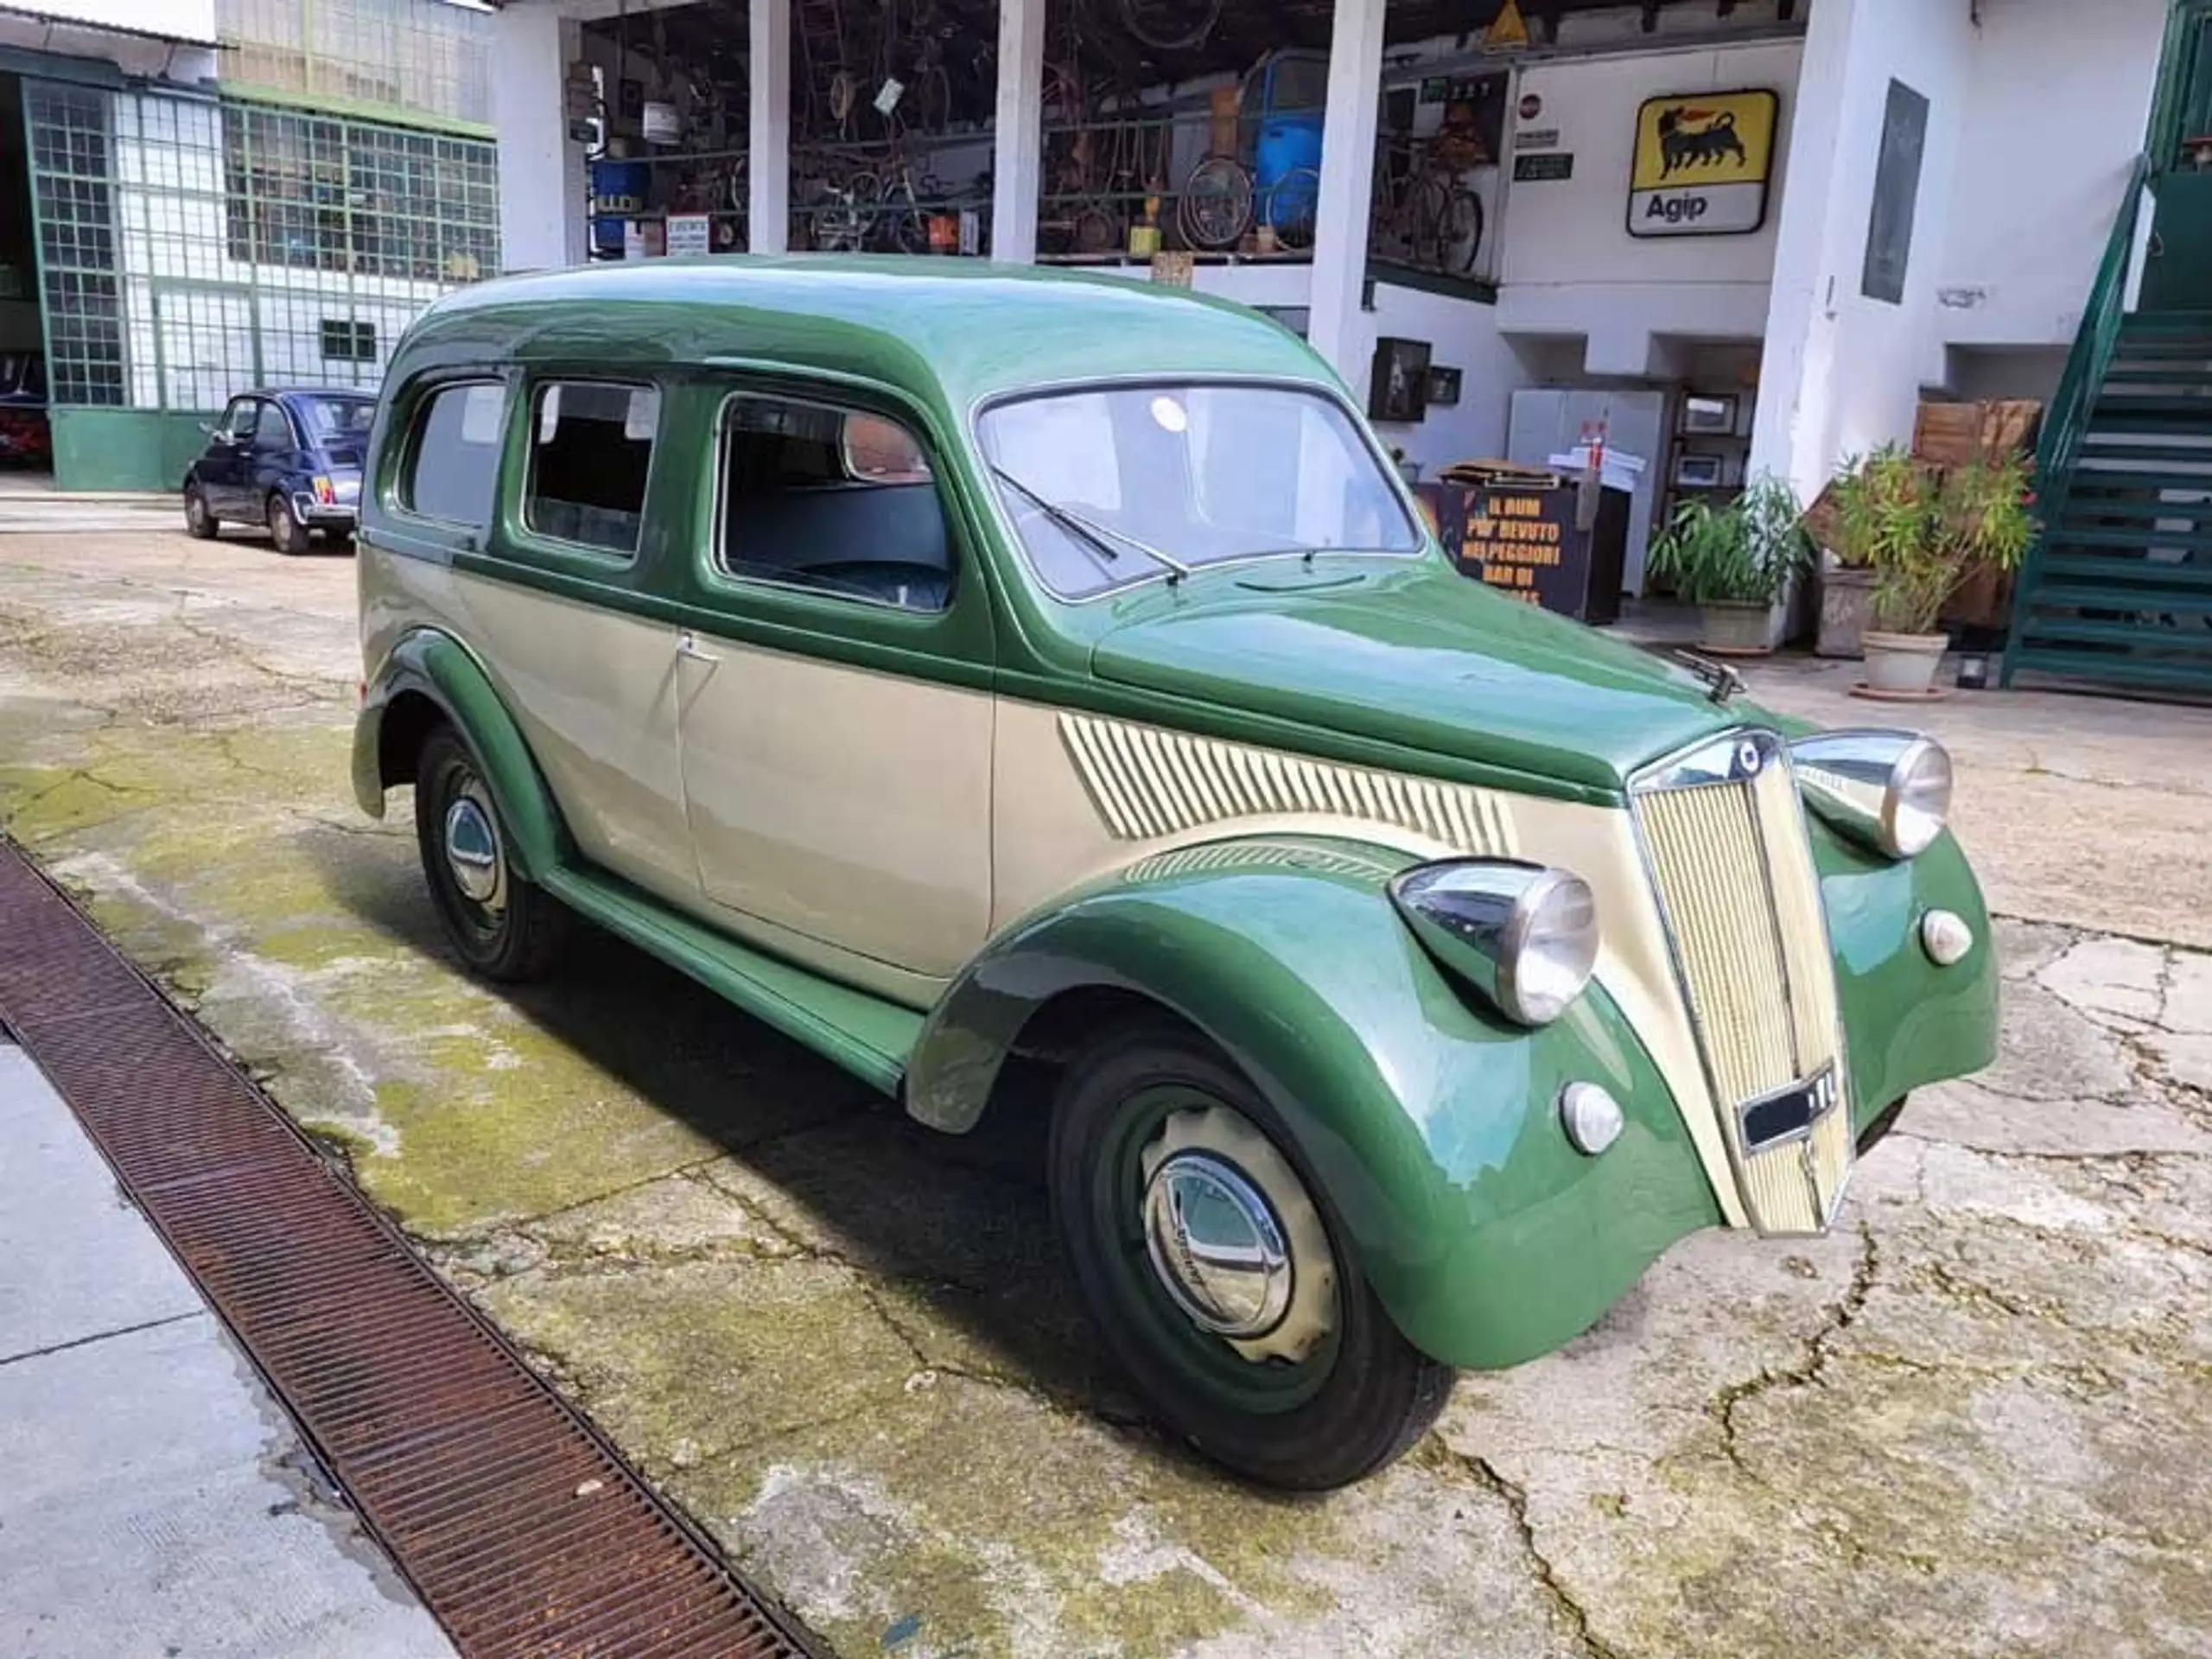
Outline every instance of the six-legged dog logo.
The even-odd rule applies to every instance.
[[[1728,159],[1743,165],[1747,160],[1746,148],[1736,130],[1736,117],[1732,112],[1700,110],[1683,105],[1663,110],[1656,119],[1662,161],[1662,176],[1672,177],[1676,172],[1719,166]]]

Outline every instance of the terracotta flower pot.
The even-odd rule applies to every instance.
[[[1867,690],[1875,693],[1925,696],[1933,690],[1936,676],[1948,643],[1945,633],[1903,634],[1868,630],[1862,636]]]

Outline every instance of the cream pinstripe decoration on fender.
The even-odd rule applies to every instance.
[[[1058,719],[1064,742],[1096,806],[1113,834],[1121,840],[1155,840],[1237,820],[1313,817],[1385,824],[1471,855],[1511,856],[1513,842],[1506,803],[1491,791],[1339,765],[1165,730],[1064,712]]]

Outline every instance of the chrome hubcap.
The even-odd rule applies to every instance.
[[[1262,1336],[1280,1324],[1291,1299],[1292,1271],[1287,1244],[1267,1201],[1236,1169],[1207,1153],[1192,1150],[1163,1159],[1147,1181],[1144,1206],[1147,1247],[1154,1270],[1182,1310],[1202,1328],[1226,1337],[1249,1338]]]
[[[503,894],[503,868],[497,830],[487,807],[474,796],[473,783],[448,806],[444,824],[444,849],[448,867],[457,887],[469,900],[489,908],[498,908]]]
[[[1226,1106],[1172,1112],[1142,1155],[1141,1220],[1150,1265],[1175,1306],[1200,1329],[1223,1338],[1236,1353],[1249,1361],[1303,1361],[1337,1325],[1336,1267],[1320,1215],[1288,1160],[1251,1122]]]

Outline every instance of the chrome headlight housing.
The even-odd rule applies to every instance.
[[[1943,833],[1950,808],[1954,776],[1949,753],[1933,739],[1904,731],[1862,730],[1821,734],[1797,740],[1789,746],[1799,786],[1807,806],[1839,831],[1894,859],[1911,859],[1924,852]]]
[[[1599,941],[1594,896],[1586,881],[1567,871],[1510,861],[1453,860],[1421,866],[1400,874],[1390,884],[1390,895],[1416,938],[1440,963],[1470,985],[1507,1017],[1524,1026],[1541,1027],[1560,1018],[1581,994],[1593,972]]]

